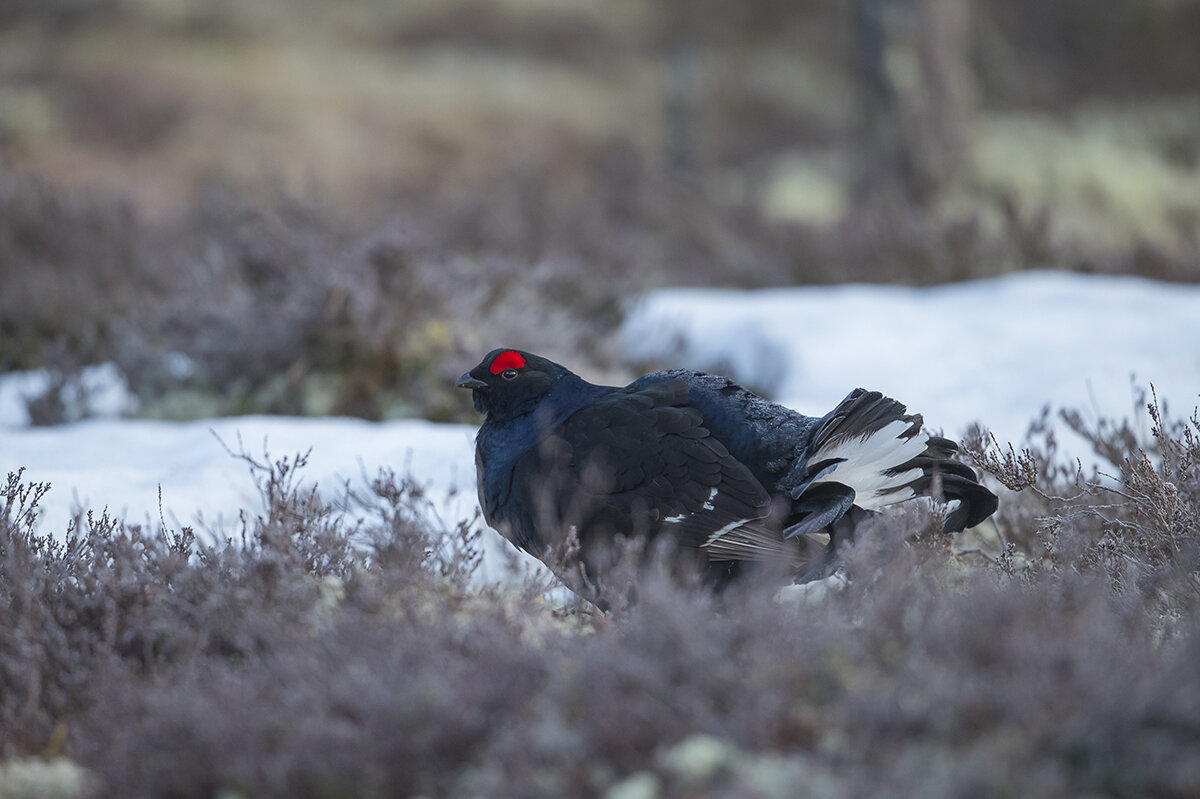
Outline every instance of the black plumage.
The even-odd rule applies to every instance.
[[[764,563],[799,580],[826,572],[838,545],[865,513],[921,494],[956,503],[945,519],[948,533],[978,524],[996,510],[997,500],[966,465],[952,459],[958,448],[952,441],[923,432],[921,415],[908,415],[905,406],[877,392],[855,389],[825,417],[808,417],[758,397],[727,378],[684,370],[657,371],[623,387],[594,386],[553,361],[522,351],[499,348],[459,379],[458,385],[472,390],[476,409],[486,416],[477,438],[476,455],[480,500],[487,522],[517,546],[549,563],[574,588],[602,583],[621,555],[620,540],[671,541],[678,561],[700,569],[718,585],[738,576],[749,563]]]

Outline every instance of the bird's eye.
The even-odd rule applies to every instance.
[[[519,375],[516,369],[509,368],[501,372],[502,378],[506,380],[511,380],[515,379]]]

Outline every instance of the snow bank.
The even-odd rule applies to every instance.
[[[621,341],[630,358],[728,373],[803,413],[823,415],[856,385],[881,390],[923,413],[928,423],[952,436],[960,436],[972,422],[980,421],[1004,440],[1018,441],[1044,405],[1077,408],[1086,414],[1128,418],[1133,408],[1132,380],[1143,388],[1152,382],[1178,413],[1189,412],[1200,394],[1200,287],[1121,277],[1102,277],[1050,272],[1026,272],[995,279],[927,288],[857,285],[748,291],[672,289],[653,292],[634,304],[621,331]]]

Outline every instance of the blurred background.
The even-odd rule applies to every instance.
[[[816,0],[812,1],[346,0],[0,0],[0,373],[43,368],[50,381],[29,407],[35,423],[53,423],[81,413],[68,399],[86,390],[84,366],[115,363],[146,417],[180,419],[253,412],[467,420],[470,405],[453,395],[452,379],[495,345],[521,346],[619,376],[625,367],[611,337],[631,297],[669,284],[752,287],[863,281],[926,285],[1039,268],[1136,275],[1174,281],[1200,281],[1200,0]]]

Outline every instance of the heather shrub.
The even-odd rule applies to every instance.
[[[1187,419],[1172,418],[1151,387],[1150,395],[1139,391],[1137,404],[1145,414],[1145,419],[1088,421],[1076,410],[1061,411],[1061,419],[1093,447],[1096,462],[1087,473],[1080,462],[1064,462],[1046,414],[1031,426],[1026,445],[1019,453],[1011,443],[1005,450],[977,433],[967,445],[977,465],[1020,494],[1003,503],[995,521],[1002,548],[992,561],[1003,573],[1028,579],[1040,574],[1079,570],[1102,574],[1117,593],[1134,595],[1164,621],[1182,618],[1194,610],[1200,597],[1200,422],[1195,409]],[[1142,432],[1142,421],[1149,421],[1148,432]]]
[[[868,520],[843,558],[844,580],[776,595],[774,585],[751,585],[715,597],[651,570],[631,603],[607,615],[550,601],[541,592],[471,585],[478,548],[474,523],[438,529],[418,488],[387,473],[331,503],[304,486],[304,455],[275,461],[234,453],[258,475],[264,510],[244,517],[240,541],[207,544],[188,530],[143,530],[103,516],[83,516],[64,538],[42,537],[32,525],[42,487],[15,473],[6,482],[0,541],[0,752],[14,765],[42,755],[62,756],[86,770],[85,784],[104,796],[328,796],[332,795],[693,796],[1041,795],[1190,796],[1200,790],[1200,682],[1195,605],[1195,419],[1174,423],[1152,402],[1152,439],[1133,447],[1120,424],[1092,431],[1129,465],[1120,480],[1067,493],[1076,477],[1044,449],[976,450],[982,466],[1010,485],[994,527],[1000,542],[981,556],[940,533],[940,509],[918,504]]]
[[[0,527],[0,585],[4,612],[1,708],[4,735],[0,747],[5,753],[42,751],[55,736],[56,725],[72,724],[102,694],[106,679],[157,680],[176,670],[239,663],[272,653],[288,639],[308,640],[321,618],[349,590],[373,591],[377,601],[403,602],[409,595],[437,594],[429,585],[435,581],[462,589],[479,559],[474,543],[478,534],[469,521],[437,538],[420,521],[428,506],[418,486],[382,472],[363,496],[346,495],[339,510],[295,479],[307,456],[261,462],[240,453],[259,478],[265,510],[261,515],[243,515],[241,534],[233,540],[202,544],[190,528],[149,530],[92,512],[79,516],[63,536],[35,533],[37,503],[49,485],[21,482],[22,472],[10,474],[2,495],[5,505]],[[369,574],[387,575],[388,586],[374,585]]]

